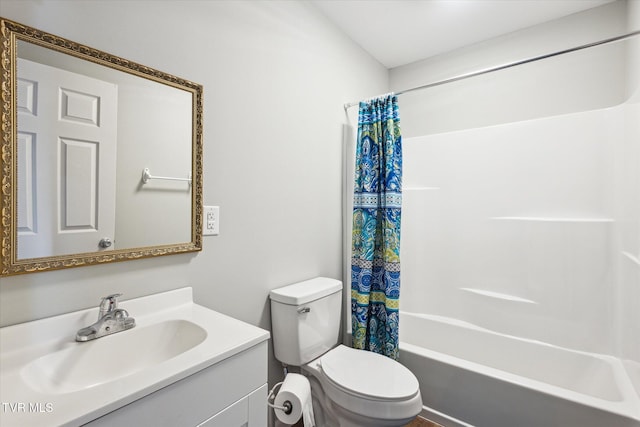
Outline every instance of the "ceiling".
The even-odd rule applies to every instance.
[[[615,0],[311,0],[321,11],[343,31],[387,68],[393,68],[511,32],[605,4]]]

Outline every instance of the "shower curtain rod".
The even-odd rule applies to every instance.
[[[529,63],[589,48],[623,40],[640,34],[640,29],[626,34],[578,46],[547,54],[533,57],[508,63],[494,67],[484,69],[464,74],[423,85],[395,92],[395,96],[419,90],[425,89],[450,83],[481,75],[490,73]],[[345,111],[351,107],[359,105],[358,101],[344,104]]]

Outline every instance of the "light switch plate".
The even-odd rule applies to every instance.
[[[220,211],[219,206],[204,206],[203,215],[203,236],[210,235],[219,235],[219,223]]]

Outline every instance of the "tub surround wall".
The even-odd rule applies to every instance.
[[[451,316],[495,330],[573,348],[639,361],[638,303],[640,290],[637,257],[640,243],[638,155],[638,41],[632,40],[590,49],[400,97],[405,138],[405,211],[403,229],[403,310]],[[566,48],[637,30],[639,0],[617,2],[513,33],[431,59],[391,70],[391,89],[395,91],[456,74]],[[411,220],[410,205],[420,213]],[[433,268],[425,267],[425,259],[432,259]],[[412,297],[412,289],[421,294]]]
[[[2,16],[202,84],[204,88],[204,204],[221,206],[221,235],[203,238],[203,252],[2,278],[0,286],[0,326],[4,326],[90,307],[96,307],[101,296],[118,291],[127,299],[190,285],[197,303],[269,330],[268,290],[315,276],[341,277],[341,188],[343,103],[388,91],[388,71],[329,23],[313,6],[304,2],[238,2],[190,1],[162,2],[134,1],[73,1],[2,0]],[[270,359],[270,383],[282,375],[278,363]]]
[[[405,139],[405,176],[403,220],[403,311],[434,314],[459,319],[499,332],[591,352],[613,354],[612,323],[614,310],[613,263],[610,246],[614,235],[612,200],[614,147],[621,142],[620,122],[626,113],[618,107],[610,110],[598,110]]]
[[[616,233],[616,255],[618,271],[617,280],[618,304],[620,308],[617,319],[619,334],[619,345],[618,352],[621,357],[629,360],[628,364],[630,375],[635,375],[637,391],[640,396],[640,309],[639,305],[640,297],[640,143],[640,119],[640,46],[640,36],[629,43],[627,92],[628,100],[625,106],[626,112],[624,119],[624,135],[621,143],[616,152],[618,164],[622,166],[616,169],[616,187],[619,192],[615,211],[617,223]],[[640,30],[640,0],[629,1],[628,16],[628,31]]]

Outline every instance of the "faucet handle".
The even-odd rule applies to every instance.
[[[123,296],[119,292],[118,294],[114,294],[103,297],[101,301],[100,305],[99,320],[107,313],[112,311],[116,309],[118,305],[118,297]]]

